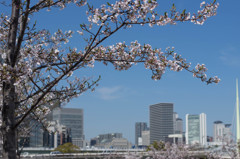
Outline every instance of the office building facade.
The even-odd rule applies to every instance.
[[[79,147],[83,147],[84,139],[84,134],[83,115],[83,111],[82,109],[66,108],[57,108],[53,110],[52,116],[52,120],[54,121],[58,121],[59,124],[66,126],[66,128],[70,129],[71,130],[71,134],[72,142],[73,144],[79,146]]]
[[[123,138],[123,137],[122,133],[109,133],[105,134],[101,134],[94,138],[90,140],[91,146],[93,146],[99,148],[110,149],[108,148],[119,149],[127,149],[131,148],[132,145],[131,144],[127,139]]]
[[[150,108],[150,144],[151,144],[155,141],[166,141],[164,140],[169,137],[167,136],[174,133],[173,120],[173,103],[160,103],[158,104],[150,105],[149,110]]]
[[[43,127],[41,123],[35,120],[32,120],[31,123],[31,127],[30,131],[31,133],[30,137],[29,135],[30,139],[29,143],[30,147],[43,147],[44,145],[44,132]]]
[[[182,134],[183,132],[183,122],[181,118],[180,119],[178,115],[175,111],[173,114],[173,120],[174,134]]]
[[[19,142],[19,147],[34,147],[34,148],[38,147],[53,148],[57,148],[58,146],[68,142],[72,142],[71,139],[71,130],[66,128],[66,126],[62,125],[58,125],[60,124],[55,121],[50,121],[48,122],[48,126],[46,129],[39,121],[32,119],[29,124],[30,130],[29,134],[23,134],[19,136],[20,141]]]
[[[186,144],[192,145],[195,144],[206,145],[207,143],[207,139],[206,122],[206,114],[202,113],[199,115],[191,115],[187,114],[186,117]]]
[[[230,141],[232,137],[231,136],[231,124],[225,124],[221,121],[215,121],[214,124],[214,132],[213,139],[214,137],[214,142],[226,142]]]
[[[122,133],[109,133],[105,134],[101,134],[97,136],[98,142],[99,143],[104,142],[102,141],[107,141],[108,139],[108,141],[113,139],[116,138],[122,138],[123,134],[122,136]]]
[[[150,131],[148,130],[144,131],[142,131],[142,146],[149,146],[150,144]]]
[[[95,145],[94,147],[96,147],[102,149],[130,149],[132,146],[130,142],[125,138],[113,138],[113,139],[105,141]]]
[[[176,121],[178,117],[178,114],[175,112],[173,112],[173,122],[174,134],[175,134],[176,129],[177,125]]]
[[[176,125],[174,130],[174,134],[182,134],[183,132],[183,120],[181,118],[177,118],[175,122],[176,124],[174,125]]]
[[[139,138],[143,137],[142,136],[142,131],[144,131],[148,130],[147,123],[145,122],[136,122],[135,125],[135,145],[138,146],[139,144]]]

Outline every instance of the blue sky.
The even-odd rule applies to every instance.
[[[111,45],[121,41],[131,42],[137,40],[143,44],[148,43],[157,48],[165,48],[169,46],[174,46],[176,51],[194,65],[198,63],[205,63],[208,69],[208,76],[219,76],[222,81],[218,84],[206,85],[186,71],[178,72],[166,71],[161,80],[157,81],[151,80],[151,72],[145,69],[143,65],[138,65],[127,71],[115,71],[111,65],[107,66],[97,63],[94,68],[88,68],[77,73],[74,75],[81,76],[89,76],[97,78],[100,74],[102,78],[95,92],[87,92],[67,104],[66,107],[80,108],[84,109],[84,129],[86,140],[103,133],[121,132],[127,138],[134,143],[134,128],[135,122],[145,122],[149,123],[149,105],[164,102],[174,103],[174,109],[184,121],[186,113],[193,114],[199,114],[203,112],[207,114],[208,135],[212,135],[213,122],[217,120],[221,120],[225,123],[232,123],[235,104],[235,81],[237,77],[240,78],[240,28],[239,10],[240,0],[225,1],[219,0],[220,4],[217,15],[208,19],[203,26],[197,25],[190,23],[179,23],[174,26],[170,25],[161,27],[136,26],[127,30],[121,30],[104,43],[106,45]],[[72,6],[62,11],[56,10],[49,12],[44,11],[31,19],[37,20],[39,28],[45,28],[53,31],[59,28],[65,30],[78,30],[80,23],[87,22],[87,18],[85,15],[86,7],[80,8]],[[171,8],[171,4],[175,3],[176,7],[180,9],[187,9],[187,11],[198,11],[201,0],[159,0],[159,14]],[[78,35],[75,34],[71,42],[71,46],[81,48],[85,45]],[[97,6],[108,1],[89,0],[89,2]]]

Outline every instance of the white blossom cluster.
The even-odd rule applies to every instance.
[[[125,156],[126,159],[144,159],[142,158],[151,159],[194,159],[199,157],[197,153],[196,155],[187,145],[179,144],[172,144],[168,143],[158,142],[159,143],[155,143],[155,147],[152,145],[150,145],[149,149],[145,152],[142,154],[137,154],[131,153]],[[205,155],[206,158],[207,156],[207,154],[203,154]]]
[[[154,148],[153,144],[149,146],[151,147],[145,152],[141,153],[130,153],[124,156],[124,158],[129,159],[181,159],[190,159],[203,158],[220,159],[229,158],[234,159],[238,159],[239,157],[239,152],[237,144],[232,141],[227,142],[224,140],[221,145],[217,145],[207,147],[203,147],[199,145],[189,145],[175,144],[165,143],[161,142],[156,144],[160,147]]]
[[[88,0],[39,0],[38,4],[37,2],[38,6],[35,8],[34,12],[35,12],[43,8],[46,8],[47,6],[48,10],[49,11],[50,11],[52,7],[57,7],[61,9],[63,9],[69,4],[73,3],[77,5],[78,6],[82,6],[86,5],[87,1]]]
[[[192,23],[203,25],[203,24],[209,16],[210,17],[216,15],[216,11],[219,5],[219,3],[213,4],[206,4],[206,3],[204,0],[200,5],[201,9],[202,7],[203,9],[198,11],[197,14],[193,14],[192,19],[191,17],[191,22],[194,22]]]
[[[168,68],[173,71],[181,71],[184,69],[192,73],[194,77],[202,78],[200,80],[210,83],[214,82],[217,83],[221,80],[217,77],[213,77],[208,80],[206,73],[207,69],[204,64],[200,65],[198,63],[195,69],[190,69],[190,63],[186,63],[186,59],[182,58],[179,54],[175,53],[174,48],[167,48],[164,53],[161,49],[153,49],[151,45],[147,44],[142,45],[136,41],[130,44],[129,46],[125,44],[125,42],[121,43],[121,42],[111,46],[106,47],[102,46],[93,49],[92,53],[88,61],[93,65],[94,61],[101,61],[105,64],[109,63],[109,62],[113,64],[116,70],[126,70],[135,64],[140,63],[144,63],[145,68],[152,70],[152,79],[156,80],[160,80],[166,69]]]
[[[17,62],[14,68],[7,64],[6,49],[6,39],[8,32],[7,24],[6,26],[1,27],[1,46],[0,70],[1,74],[0,83],[0,91],[2,91],[2,84],[14,77],[14,83],[17,100],[19,105],[15,111],[17,120],[31,110],[30,116],[36,120],[44,124],[46,120],[46,116],[52,109],[54,104],[58,101],[62,103],[67,102],[72,98],[77,96],[89,89],[93,89],[99,79],[95,81],[90,82],[91,78],[85,78],[81,79],[77,77],[74,79],[68,80],[59,88],[56,83],[52,88],[46,91],[51,85],[50,83],[53,83],[58,80],[59,75],[70,77],[69,74],[78,68],[75,68],[67,73],[66,73],[72,65],[71,59],[74,63],[78,59],[73,59],[74,49],[69,51],[68,55],[65,54],[65,49],[59,49],[68,42],[72,35],[72,31],[63,32],[59,30],[52,35],[46,30],[41,30],[37,32],[28,32],[28,36],[27,36],[23,46],[20,51]],[[1,20],[3,25],[10,20],[2,16]],[[1,92],[0,97],[0,109],[2,109],[3,99]],[[35,109],[30,110],[32,105],[36,105]],[[45,93],[44,97],[40,101],[39,98]],[[71,54],[71,58],[67,58],[69,54]]]
[[[97,9],[91,8],[87,12],[87,16],[89,13],[88,20],[91,24],[89,25],[91,30],[92,24],[104,26],[106,22],[110,21],[114,23],[123,23],[128,24],[128,27],[133,24],[139,24],[143,25],[147,23],[152,27],[155,24],[159,26],[170,24],[176,24],[177,21],[190,21],[196,24],[201,24],[201,25],[205,22],[207,18],[215,15],[219,4],[215,2],[209,4],[204,1],[199,5],[202,10],[200,10],[196,13],[191,14],[190,12],[186,13],[185,10],[181,13],[177,11],[174,5],[173,6],[170,13],[165,12],[164,16],[159,14],[155,11],[158,4],[156,0],[122,0],[114,2],[115,4],[102,5],[101,8],[95,8]]]

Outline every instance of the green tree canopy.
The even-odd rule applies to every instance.
[[[54,151],[58,151],[64,153],[75,153],[79,151],[81,149],[79,147],[71,143],[66,143],[62,145],[61,145],[54,149]]]
[[[153,149],[157,151],[164,150],[165,148],[165,143],[161,141],[160,142],[154,141],[153,144],[149,145],[147,149],[147,151],[149,151],[153,150]]]

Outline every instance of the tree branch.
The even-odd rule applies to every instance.
[[[15,47],[15,52],[14,54],[15,56],[13,60],[13,61],[14,66],[17,60],[17,58],[19,54],[21,47],[21,46],[25,32],[27,24],[28,16],[29,16],[29,12],[30,0],[27,0],[26,11],[22,19],[22,21],[20,25],[21,26],[19,35],[16,48]]]

